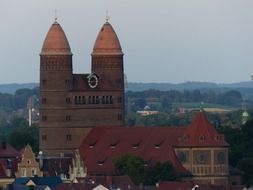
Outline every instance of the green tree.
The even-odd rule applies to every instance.
[[[137,156],[129,154],[126,154],[114,159],[113,162],[116,170],[119,175],[128,175],[136,186],[142,183],[145,185],[154,185],[158,182],[163,181],[174,181],[176,178],[176,171],[172,164],[168,161],[167,161],[163,163],[158,163],[153,167],[146,167],[145,165],[145,161],[141,158]]]
[[[245,158],[239,161],[238,164],[238,168],[242,170],[243,171],[244,171],[242,176],[242,180],[243,184],[247,185],[248,186],[253,185],[253,159],[252,157],[250,158]]]
[[[39,152],[39,146],[38,141],[39,143],[38,134],[38,126],[36,125],[34,125],[30,127],[28,125],[24,125],[26,126],[17,127],[11,132],[7,135],[7,142],[17,149],[20,150],[20,149],[25,147],[28,144],[30,144],[34,152],[37,153]]]
[[[144,182],[145,173],[144,164],[144,160],[141,158],[134,155],[129,154],[125,154],[125,155],[119,157],[113,160],[114,165],[116,170],[120,175],[124,175],[124,174],[129,176],[135,185],[139,185],[139,184]]]
[[[145,184],[148,185],[154,185],[158,182],[163,181],[175,181],[177,176],[176,175],[176,171],[173,165],[168,161],[167,161],[163,163],[158,163],[152,168],[151,169],[147,174]]]

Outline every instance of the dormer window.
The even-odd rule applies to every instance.
[[[183,137],[183,141],[186,142],[190,141],[189,140],[189,135],[184,135]]]
[[[137,149],[140,145],[141,141],[133,144],[132,143],[132,148]]]
[[[215,141],[219,142],[221,140],[221,136],[220,135],[216,135],[215,137]]]
[[[102,160],[97,162],[99,166],[103,166],[106,160],[106,159]]]
[[[113,143],[109,146],[113,149],[115,149],[118,143],[119,142],[115,142]]]
[[[201,142],[204,142],[205,140],[205,136],[203,135],[202,134],[199,138],[200,143]]]
[[[163,142],[163,140],[159,143],[155,144],[155,148],[158,149],[159,149]]]
[[[95,144],[96,146],[97,141],[94,142],[90,144],[89,143],[89,148],[94,148]]]

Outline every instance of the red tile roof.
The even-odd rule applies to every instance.
[[[200,111],[196,115],[192,122],[187,128],[183,134],[182,138],[178,144],[176,145],[181,146],[185,146],[204,147],[224,147],[229,146],[229,144],[225,142],[223,134],[219,134],[216,130],[208,120],[204,112]]]
[[[17,158],[15,157],[19,156],[19,152],[14,148],[10,145],[4,142],[3,141],[0,147],[0,158],[9,158],[13,157]]]
[[[168,160],[174,165],[178,174],[188,174],[188,172],[182,165],[175,154],[174,147],[179,146],[189,147],[194,146],[202,147],[205,146],[228,146],[222,135],[218,134],[214,127],[209,123],[203,112],[198,112],[190,127],[107,127],[105,126],[93,128],[86,138],[84,140],[80,147],[80,154],[83,159],[89,174],[114,174],[113,159],[123,154],[130,153],[141,157],[151,166],[158,162],[164,162]],[[199,140],[200,136],[204,136],[205,139]],[[187,141],[184,139],[187,135]]]

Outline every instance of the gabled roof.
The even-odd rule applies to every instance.
[[[183,134],[182,138],[178,140],[180,140],[176,146],[186,146],[205,147],[224,147],[229,146],[229,144],[225,142],[224,135],[217,132],[215,128],[208,120],[204,112],[200,110],[195,116],[195,117],[192,122],[187,128]]]

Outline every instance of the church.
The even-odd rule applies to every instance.
[[[79,147],[83,139],[93,127],[109,125],[112,126],[123,126],[125,121],[124,106],[124,79],[123,56],[119,40],[111,24],[107,22],[103,25],[97,36],[91,56],[91,72],[83,74],[73,74],[72,54],[70,46],[66,36],[59,23],[55,21],[50,28],[46,36],[40,55],[40,133],[40,148],[45,154],[52,155],[71,152]]]
[[[50,28],[44,41],[40,55],[40,128],[39,132],[40,148],[44,154],[54,156],[69,153],[73,153],[74,150],[79,149],[81,157],[87,169],[88,174],[94,176],[98,175],[108,176],[115,175],[114,167],[112,161],[117,156],[127,153],[131,153],[140,156],[151,166],[158,162],[164,162],[168,160],[173,164],[179,176],[186,181],[194,181],[207,184],[227,184],[231,183],[228,159],[228,150],[229,146],[226,142],[223,135],[218,133],[215,128],[207,119],[204,112],[198,112],[190,125],[186,127],[129,127],[125,126],[124,99],[124,77],[123,54],[119,40],[111,24],[107,20],[98,33],[91,55],[91,72],[83,74],[73,74],[72,55],[70,46],[66,36],[59,23],[55,21]]]

